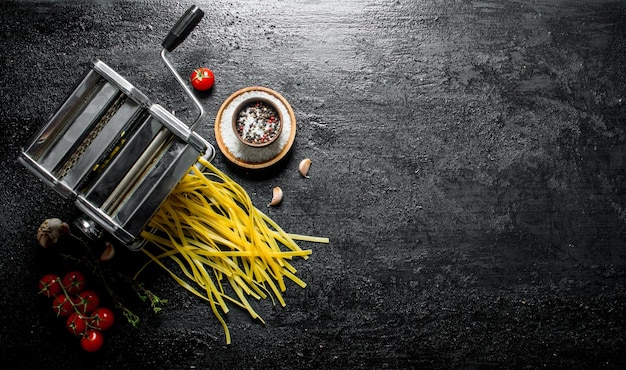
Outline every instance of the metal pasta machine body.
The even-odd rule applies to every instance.
[[[131,249],[136,250],[144,246],[140,235],[151,218],[179,181],[201,155],[211,161],[215,153],[214,147],[192,130],[204,117],[202,106],[166,58],[166,54],[178,46],[196,26],[205,14],[193,5],[178,21],[163,42],[162,59],[201,113],[191,128],[161,106],[152,103],[148,97],[103,62],[95,59],[91,69],[69,95],[60,107],[23,148],[18,160],[65,198],[73,199],[76,206],[85,215],[76,223],[89,237],[97,237],[105,231]]]

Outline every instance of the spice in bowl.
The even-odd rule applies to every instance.
[[[242,102],[236,114],[233,118],[233,127],[238,137],[244,144],[255,147],[259,147],[268,145],[275,141],[280,135],[282,126],[282,121],[280,113],[270,102],[263,99],[255,98],[254,99]]]

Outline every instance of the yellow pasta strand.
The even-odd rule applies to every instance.
[[[210,303],[213,312],[224,329],[227,343],[231,342],[229,330],[220,312],[228,313],[227,301],[249,312],[252,318],[264,322],[249,303],[247,296],[258,300],[267,298],[276,299],[280,305],[286,306],[281,293],[286,290],[285,280],[289,280],[302,288],[306,287],[306,283],[296,276],[296,270],[289,262],[295,257],[306,259],[313,251],[301,249],[295,241],[330,243],[328,238],[286,233],[275,221],[255,207],[244,189],[205,159],[199,157],[198,161],[205,169],[192,166],[150,221],[142,236],[148,243],[142,250],[152,262],[165,270],[185,289]],[[180,277],[164,261],[168,260],[180,269]],[[147,266],[143,266],[136,275],[140,274]],[[158,250],[155,254],[150,249]]]

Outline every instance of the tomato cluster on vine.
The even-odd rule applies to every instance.
[[[62,277],[55,274],[48,274],[39,279],[39,294],[52,299],[52,309],[58,318],[65,320],[65,326],[70,333],[79,338],[81,347],[87,352],[96,352],[103,346],[104,336],[102,332],[108,330],[113,324],[115,320],[114,313],[109,308],[100,306],[100,298],[95,291],[86,289],[86,279],[80,271],[70,271]]]

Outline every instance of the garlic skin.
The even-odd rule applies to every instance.
[[[267,205],[267,207],[271,207],[280,204],[283,198],[283,192],[281,188],[279,187],[274,187],[273,189],[271,202]]]
[[[301,175],[305,178],[309,178],[308,173],[312,162],[310,159],[306,158],[301,161],[299,165],[299,171]]]
[[[115,255],[115,248],[113,244],[107,241],[106,243],[105,241],[105,248],[100,257],[100,261],[108,261],[112,259]]]
[[[69,225],[61,220],[57,218],[51,218],[45,220],[39,227],[37,231],[37,239],[39,243],[43,248],[47,248],[57,243],[59,238],[64,234],[69,233]]]

